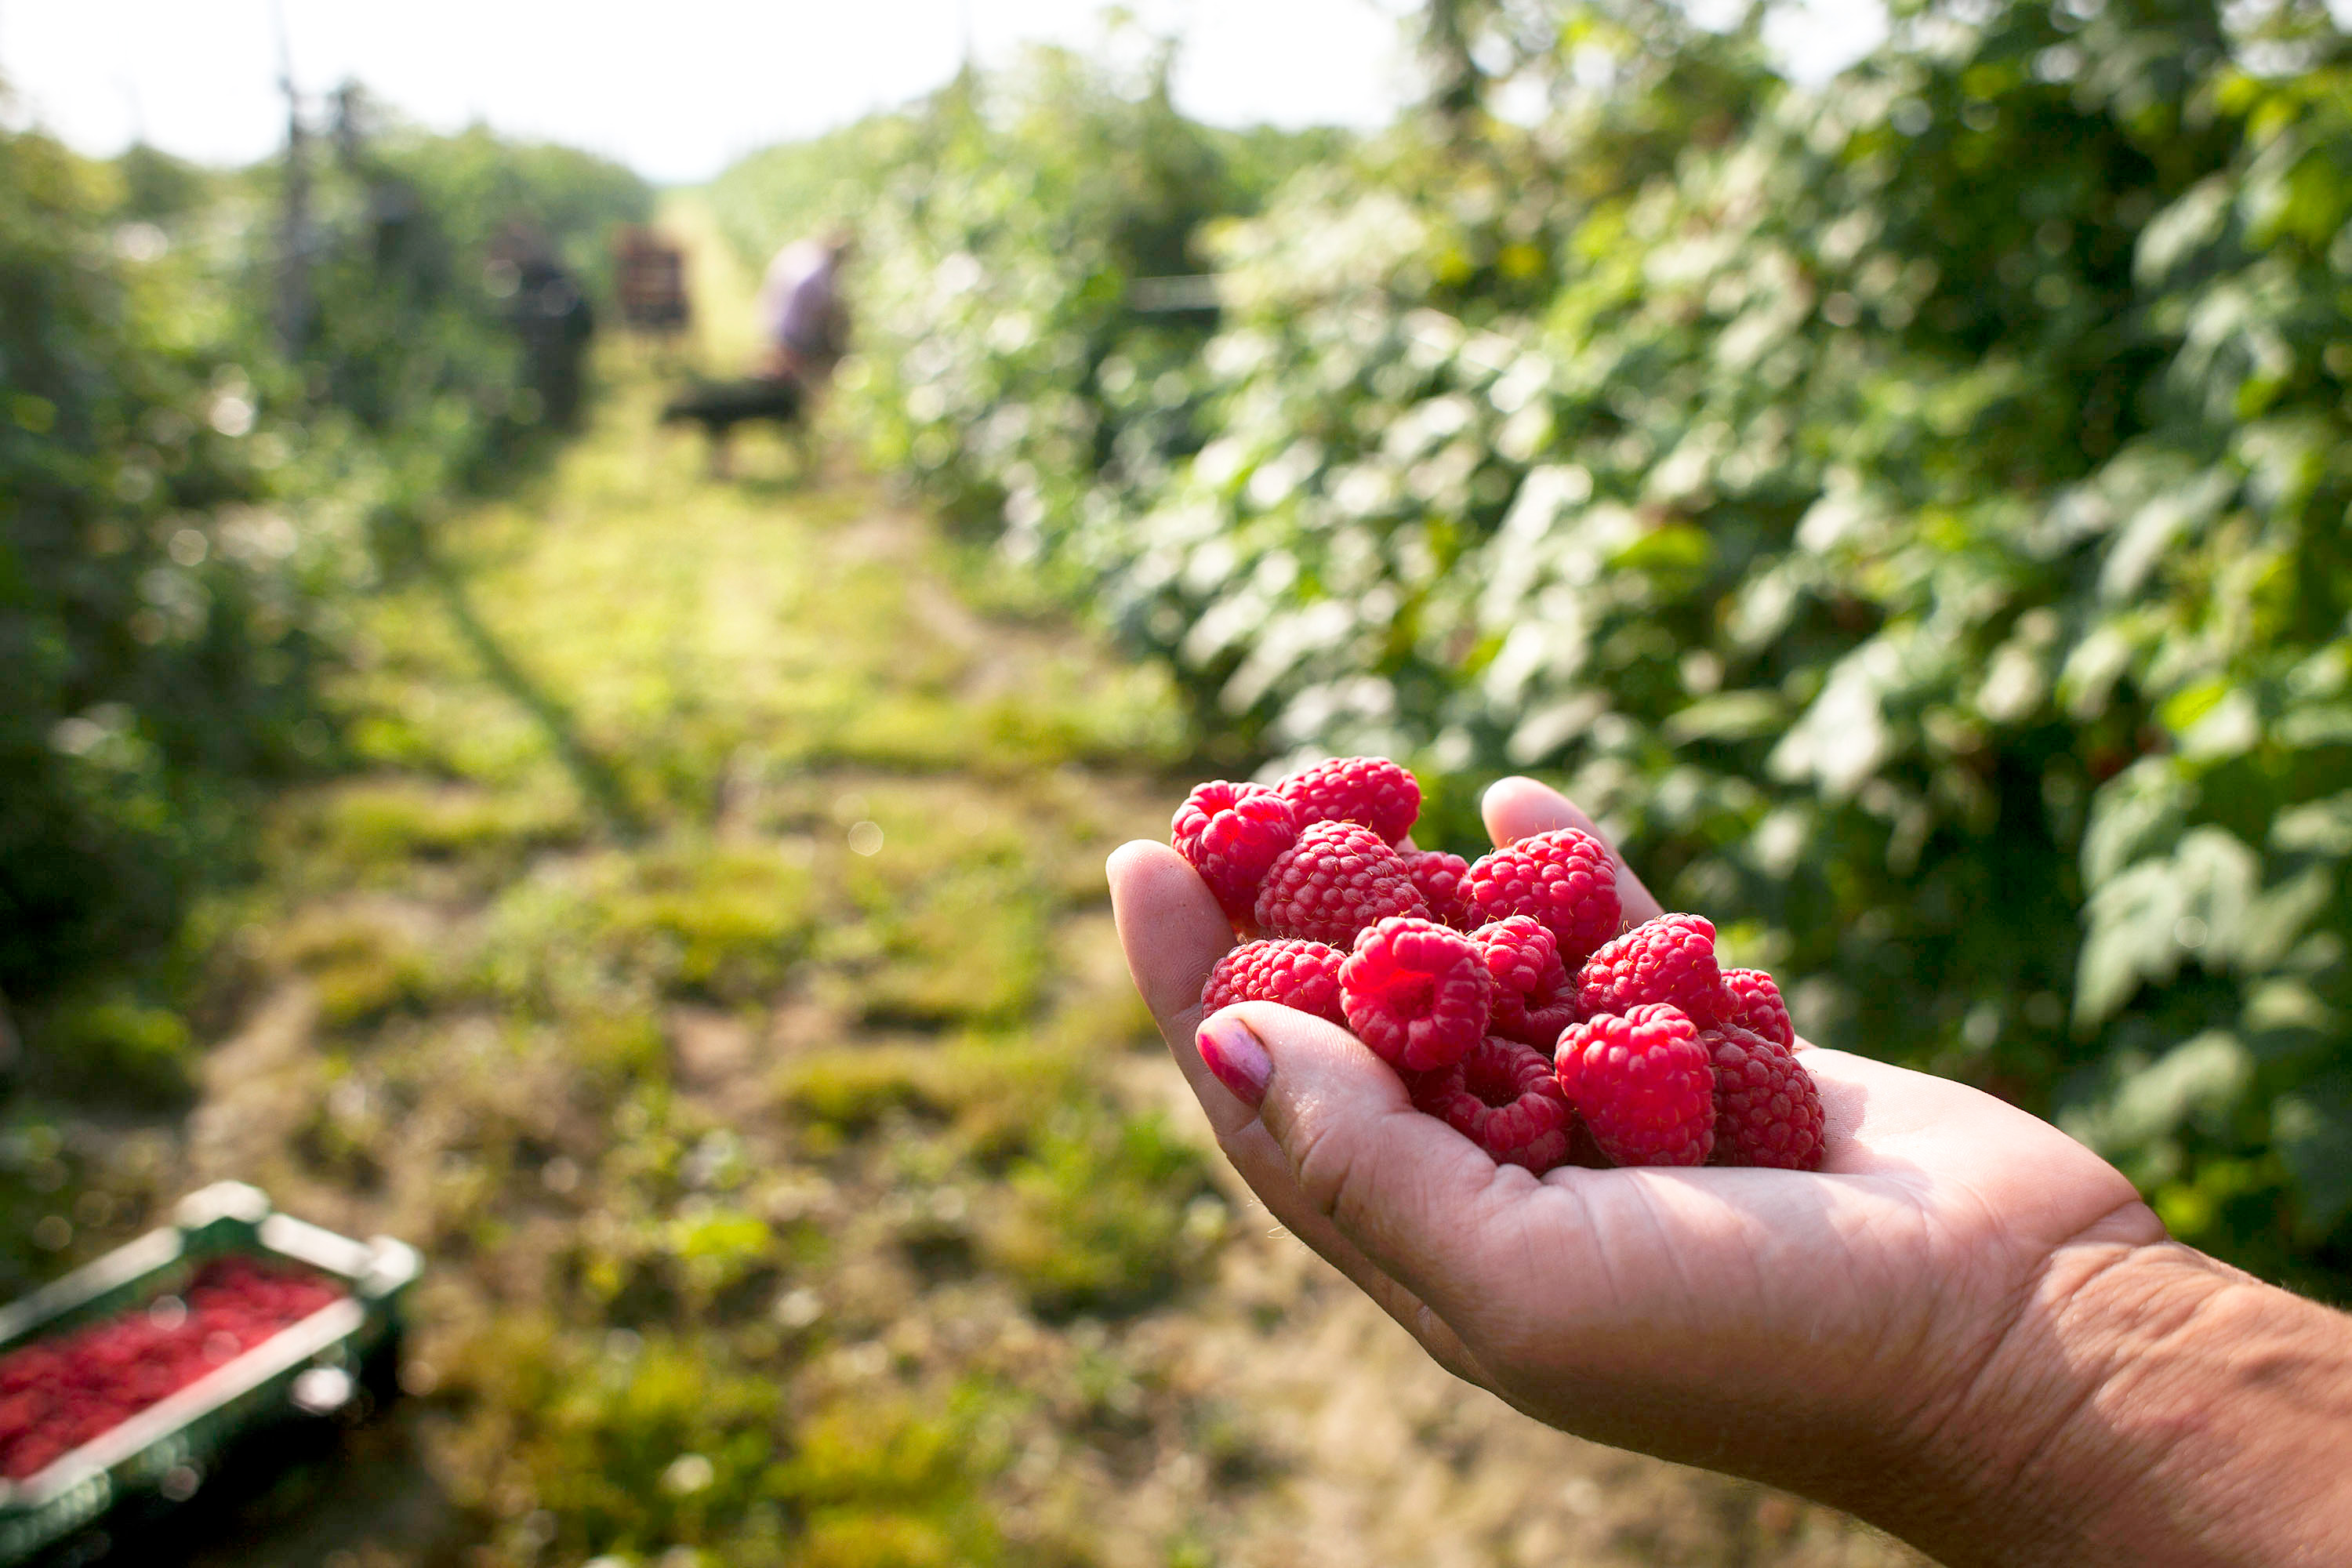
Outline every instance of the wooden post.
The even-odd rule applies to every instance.
[[[276,319],[275,323],[282,352],[290,359],[299,355],[308,338],[314,310],[309,268],[310,235],[308,136],[302,122],[299,96],[293,77],[289,45],[282,6],[273,5],[280,57],[280,84],[288,103],[288,131],[282,187]]]

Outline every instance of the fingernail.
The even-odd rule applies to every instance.
[[[1262,1101],[1271,1073],[1272,1063],[1260,1039],[1241,1019],[1220,1014],[1203,1022],[1196,1035],[1196,1045],[1202,1060],[1220,1083],[1254,1110]]]

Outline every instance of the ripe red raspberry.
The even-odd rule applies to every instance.
[[[1351,948],[1359,933],[1388,916],[1426,916],[1428,908],[1396,853],[1370,828],[1351,823],[1323,822],[1303,828],[1296,842],[1275,858],[1260,885],[1255,909],[1255,921],[1264,935],[1320,941],[1343,949]]]
[[[1723,1023],[1738,1026],[1771,1039],[1790,1051],[1797,1047],[1792,1022],[1776,982],[1765,972],[1750,969],[1731,969],[1723,971],[1724,994],[1720,1008]]]
[[[1680,1009],[1665,1004],[1644,1004],[1620,1014],[1602,1014],[1570,1027],[1561,1037],[1557,1065],[1562,1087],[1604,1154],[1620,1165],[1699,1165],[1706,1161],[1715,1141],[1714,1073],[1695,1026]]]
[[[1392,847],[1408,834],[1418,816],[1421,796],[1417,782],[1408,771],[1388,759],[1374,756],[1328,759],[1287,776],[1276,788],[1292,804],[1301,828],[1317,822],[1334,820],[1351,822],[1370,827]]]
[[[1384,918],[1361,934],[1340,971],[1341,1005],[1350,1029],[1376,1054],[1402,1070],[1417,1072],[1451,1065],[1477,1046],[1486,1035],[1492,982],[1476,945],[1465,935],[1416,916]]]
[[[1727,1165],[1760,1166],[1796,1170],[1818,1170],[1824,1152],[1824,1119],[1817,1087],[1804,1066],[1780,1043],[1736,1025],[1700,1033],[1699,1043],[1710,1055],[1715,1083],[1715,1163]]]
[[[1704,918],[1686,914],[1667,914],[1647,921],[1604,945],[1586,961],[1579,977],[1577,1001],[1585,1015],[1622,1014],[1631,1006],[1646,1003],[1671,1003],[1702,1028],[1716,1024],[1724,994],[1715,954],[1715,927]]]
[[[1200,872],[1230,920],[1239,926],[1248,921],[1259,886],[1271,862],[1297,839],[1298,826],[1289,803],[1272,789],[1255,784],[1216,781],[1197,785],[1176,813],[1171,828],[1173,847]]]
[[[1433,918],[1455,929],[1469,930],[1479,919],[1466,889],[1468,864],[1463,858],[1442,850],[1399,850],[1411,879],[1426,901]]]
[[[1522,913],[1541,921],[1555,935],[1563,964],[1574,966],[1616,933],[1622,914],[1613,866],[1606,848],[1596,837],[1573,828],[1562,828],[1524,838],[1488,853],[1470,868],[1466,885],[1484,921]]]
[[[1538,1174],[1568,1161],[1573,1112],[1546,1055],[1514,1041],[1490,1035],[1456,1063],[1413,1078],[1410,1088],[1415,1107],[1443,1120],[1486,1150],[1499,1163],[1519,1164]]]
[[[1345,954],[1323,942],[1295,940],[1260,940],[1234,948],[1219,959],[1204,986],[1202,998],[1204,1014],[1241,1001],[1259,1000],[1275,1002],[1345,1025],[1339,1000],[1339,975]]]
[[[1528,1035],[1531,1015],[1557,1006],[1572,989],[1550,930],[1532,916],[1516,915],[1485,924],[1471,932],[1496,983],[1492,1002],[1492,1033],[1545,1049],[1556,1045],[1559,1026],[1553,1026],[1549,1039],[1531,1039]]]

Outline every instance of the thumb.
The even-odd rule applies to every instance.
[[[1303,1203],[1371,1262],[1450,1322],[1472,1305],[1493,1218],[1504,1203],[1533,1194],[1537,1179],[1517,1166],[1498,1167],[1486,1152],[1439,1119],[1417,1111],[1398,1073],[1353,1036],[1326,1020],[1278,1005],[1254,1001],[1226,1007],[1202,1022],[1197,1040],[1204,1063],[1245,1103],[1255,1102],[1257,1118],[1278,1147]]]

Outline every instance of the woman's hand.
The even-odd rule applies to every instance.
[[[1396,1074],[1339,1027],[1273,1004],[1248,1003],[1201,1018],[1202,980],[1234,938],[1213,899],[1190,867],[1166,846],[1136,842],[1114,854],[1109,870],[1119,930],[1137,982],[1233,1163],[1277,1218],[1375,1299],[1443,1364],[1543,1422],[1599,1440],[1774,1482],[1857,1511],[1955,1561],[2079,1560],[2086,1490],[2131,1487],[2131,1447],[2099,1414],[2100,1394],[2145,1338],[2247,1286],[2242,1277],[2168,1241],[2123,1176],[2055,1128],[1972,1089],[1835,1051],[1805,1050],[1827,1112],[1827,1156],[1819,1173],[1736,1168],[1557,1170],[1540,1178],[1492,1159],[1442,1121],[1414,1111]],[[1505,780],[1485,799],[1486,824],[1498,843],[1589,819],[1532,780]],[[1660,907],[1620,861],[1628,921],[1653,917]]]

